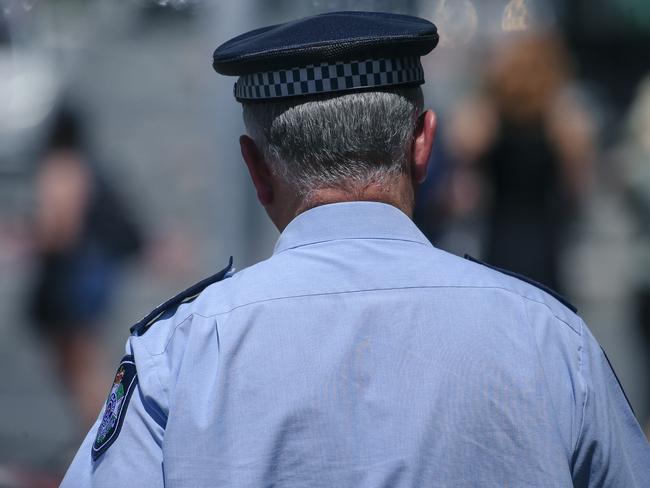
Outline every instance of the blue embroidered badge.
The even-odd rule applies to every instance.
[[[92,448],[91,456],[94,462],[108,449],[117,438],[121,429],[130,399],[137,383],[137,374],[134,359],[132,355],[127,355],[122,359],[118,368],[106,402],[104,412]]]

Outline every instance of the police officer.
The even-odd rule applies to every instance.
[[[234,95],[242,103],[248,135],[240,137],[242,153],[259,200],[281,233],[271,258],[233,275],[230,266],[157,308],[133,328],[104,409],[77,454],[63,482],[63,487],[113,487],[320,486],[324,487],[595,486],[638,487],[650,484],[650,448],[602,351],[575,309],[552,293],[468,259],[457,258],[433,247],[412,223],[414,187],[425,178],[436,126],[434,112],[423,110],[421,57],[434,49],[438,38],[435,26],[420,18],[380,13],[346,12],[321,15],[253,31],[228,41],[214,52],[214,67],[219,73],[238,76]]]

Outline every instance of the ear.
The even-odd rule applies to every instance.
[[[252,138],[246,135],[242,135],[239,140],[241,149],[242,156],[247,167],[252,181],[256,189],[258,200],[265,207],[273,202],[273,195],[272,176],[261,152]]]
[[[428,166],[431,154],[437,126],[437,119],[435,114],[432,110],[427,110],[419,117],[411,150],[411,173],[413,182],[419,184],[426,180]]]

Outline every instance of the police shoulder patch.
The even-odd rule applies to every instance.
[[[137,373],[133,355],[127,355],[122,359],[118,368],[106,402],[102,418],[92,447],[91,454],[92,460],[95,461],[108,449],[117,438],[121,429],[130,399],[137,384]]]
[[[518,273],[514,272],[488,264],[473,257],[467,254],[465,254],[464,258],[475,263],[485,266],[494,270],[523,281],[542,290],[557,300],[574,313],[577,313],[577,308],[572,304],[562,295],[548,287],[536,281]]]
[[[220,281],[229,276],[234,272],[233,267],[233,258],[230,257],[228,265],[223,269],[217,273],[199,282],[168,300],[161,304],[130,328],[130,332],[134,335],[141,336],[156,322],[173,314],[181,304],[190,302],[196,298],[202,291],[210,285]]]

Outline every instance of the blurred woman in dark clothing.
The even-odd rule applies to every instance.
[[[563,243],[564,228],[586,183],[587,170],[593,155],[590,125],[582,110],[568,94],[569,66],[562,43],[552,35],[521,36],[498,49],[488,71],[485,96],[481,99],[464,105],[465,114],[458,114],[461,121],[454,124],[461,133],[455,138],[459,143],[461,156],[478,164],[487,185],[486,230],[484,258],[489,264],[522,274],[554,289],[563,289],[559,269]],[[465,131],[463,120],[468,122],[474,129]]]
[[[34,224],[37,268],[30,301],[30,311],[37,329],[51,348],[59,376],[71,395],[85,426],[93,422],[105,397],[102,364],[103,353],[99,343],[99,325],[108,308],[114,289],[116,274],[124,258],[137,253],[140,248],[140,235],[121,201],[94,167],[84,143],[78,114],[63,108],[55,119],[37,172],[36,183],[36,203]]]

